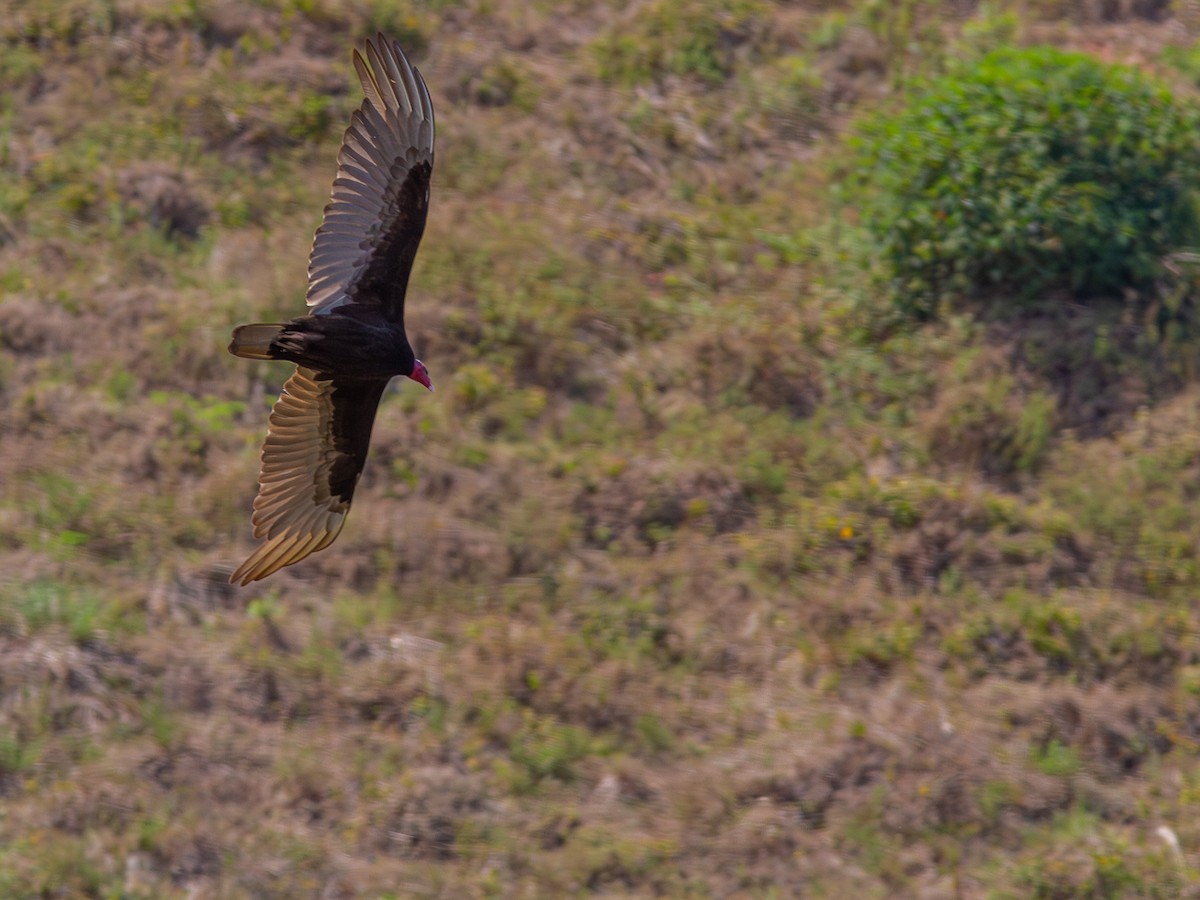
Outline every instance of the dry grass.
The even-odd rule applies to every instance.
[[[1034,35],[1163,68],[1163,46],[1195,41],[1195,24],[1144,4],[1119,4],[1120,35],[1091,6],[1035,4],[1021,20],[916,2],[904,5],[695,1],[679,6],[428,2],[404,12],[371,0],[18,3],[0,34],[0,700],[0,894],[6,896],[243,897],[1192,896],[1198,890],[1200,686],[1198,390],[1185,346],[1150,361],[1097,320],[989,322],[970,314],[917,328],[894,321],[862,268],[871,251],[832,191],[846,121],[949,53]],[[232,323],[294,314],[342,123],[355,103],[348,47],[378,27],[400,36],[431,84],[440,124],[434,207],[409,298],[412,338],[440,388],[432,398],[398,388],[385,398],[354,516],[332,550],[242,592],[224,582],[250,543],[248,517],[265,414],[287,368],[245,367],[223,352]]]

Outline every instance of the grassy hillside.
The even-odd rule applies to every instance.
[[[1048,43],[1143,67],[1189,97],[1200,82],[1200,17],[1188,2],[876,3],[662,0],[622,4],[441,0],[402,6],[384,0],[12,0],[0,23],[0,888],[3,897],[893,897],[1185,897],[1200,891],[1200,508],[1200,394],[1193,339],[1151,340],[1123,306],[1046,300],[1000,318],[972,303],[921,324],[898,317],[849,194],[845,135],[861,112],[898,106],[918,79],[998,46]],[[290,367],[235,361],[224,349],[234,323],[290,317],[304,308],[305,264],[346,118],[359,101],[349,48],[379,28],[401,39],[431,85],[439,126],[432,213],[409,293],[410,335],[439,392],[396,384],[384,399],[355,509],[334,547],[247,590],[225,582],[252,545],[248,520],[267,412]]]

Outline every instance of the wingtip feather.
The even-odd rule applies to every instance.
[[[340,516],[329,531],[320,531],[309,534],[282,533],[263,541],[239,567],[230,576],[229,583],[244,586],[267,577],[286,567],[299,562],[316,552],[329,546],[340,535],[346,516]]]

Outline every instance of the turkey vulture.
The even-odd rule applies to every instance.
[[[366,459],[376,408],[390,378],[403,375],[432,390],[428,370],[415,356],[406,335],[403,318],[406,287],[426,221],[434,150],[434,115],[428,90],[418,70],[411,66],[397,43],[381,35],[365,44],[365,57],[355,49],[352,58],[366,98],[352,116],[337,158],[338,172],[308,262],[307,314],[283,323],[246,324],[234,330],[229,352],[246,359],[285,360],[298,364],[272,410],[261,456],[260,489],[253,505],[252,530],[261,543],[229,579],[245,586],[330,545],[341,531]]]

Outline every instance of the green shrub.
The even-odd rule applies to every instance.
[[[973,292],[994,291],[1026,300],[1066,290],[1078,297],[1119,296],[1126,288],[1143,289],[1161,275],[1164,255],[1187,244],[1198,235],[1193,192],[1199,161],[1196,108],[1174,100],[1167,89],[1130,69],[1104,64],[1083,55],[1040,48],[997,51],[930,83],[899,114],[880,113],[863,125],[853,140],[857,152],[854,184],[868,226],[890,271],[895,298],[903,311],[927,317],[941,303]]]

